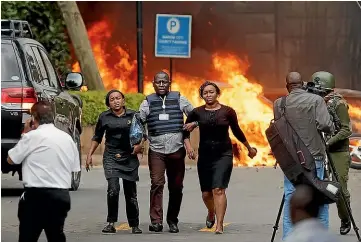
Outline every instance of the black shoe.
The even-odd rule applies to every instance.
[[[115,234],[116,232],[116,230],[114,226],[115,225],[109,224],[102,230],[103,235],[104,234]]]
[[[142,232],[142,230],[138,227],[132,227],[132,234],[141,234]]]
[[[210,219],[207,214],[206,221],[206,226],[209,230],[210,229],[214,226],[215,222],[215,216],[212,221],[211,219],[210,221]]]
[[[351,224],[349,220],[342,220],[341,222],[340,233],[341,235],[345,235],[349,233],[351,229]]]
[[[159,223],[155,223],[157,224],[153,224],[149,225],[149,231],[154,232],[162,232],[163,230],[163,225]]]
[[[172,223],[167,224],[169,225],[169,232],[172,233],[178,233],[179,231],[179,229],[177,225],[178,224]]]

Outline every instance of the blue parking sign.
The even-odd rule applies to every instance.
[[[192,16],[188,15],[157,14],[156,17],[155,44],[155,57],[181,58],[191,58],[191,32]]]

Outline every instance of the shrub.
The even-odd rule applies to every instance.
[[[105,97],[108,91],[89,91],[83,92],[77,91],[73,91],[70,93],[78,95],[82,99],[83,103],[82,126],[90,126],[95,125],[99,116],[103,111],[107,110],[105,103]],[[134,93],[129,94],[125,94],[126,102],[126,107],[133,110],[138,111],[141,103],[144,99],[146,97],[142,94]]]

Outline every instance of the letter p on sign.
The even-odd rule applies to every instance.
[[[167,24],[167,28],[168,32],[172,34],[176,34],[179,30],[180,28],[180,24],[179,20],[175,18],[172,18],[168,20]]]

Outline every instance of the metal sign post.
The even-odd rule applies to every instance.
[[[142,2],[137,0],[136,5],[136,12],[137,42],[137,64],[138,80],[137,85],[138,83],[138,93],[143,93],[143,75],[144,77],[143,70],[143,28],[142,9]]]
[[[183,15],[161,14],[157,14],[156,17],[155,44],[155,57],[163,57],[170,58],[170,81],[172,81],[173,73],[173,58],[191,58],[191,35],[192,15]]]
[[[172,72],[173,68],[173,60],[174,59],[170,58],[170,65],[169,70],[170,68],[170,81],[172,81],[172,77],[173,71]]]

